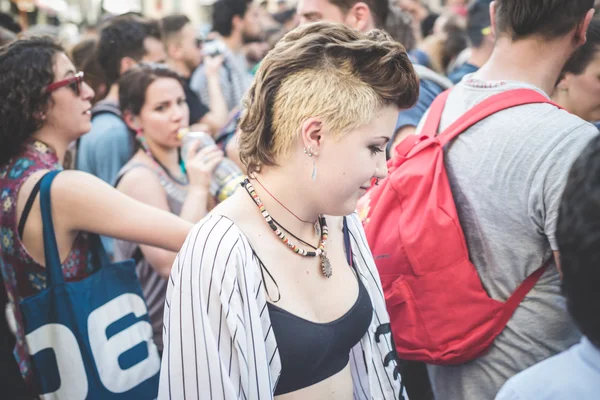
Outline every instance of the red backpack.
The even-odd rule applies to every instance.
[[[444,164],[444,146],[471,126],[500,110],[531,103],[551,103],[547,98],[534,90],[518,89],[491,96],[467,112],[437,136],[440,120],[449,92],[444,92],[433,103],[420,136],[412,136],[400,143],[393,159],[388,162],[389,176],[366,194],[359,205],[368,241],[381,277],[397,352],[402,359],[423,361],[430,364],[460,364],[476,358],[485,352],[503,329],[520,303],[541,277],[549,263],[541,267],[524,281],[505,303],[490,298],[484,289],[476,269],[470,261],[464,235],[460,224]]]

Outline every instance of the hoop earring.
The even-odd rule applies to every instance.
[[[313,152],[311,148],[309,146],[308,151],[305,147],[304,149],[304,153],[308,155],[311,159],[313,164],[313,168],[311,176],[312,181],[316,181],[316,177],[317,171],[316,164]]]

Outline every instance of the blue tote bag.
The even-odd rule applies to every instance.
[[[153,399],[157,398],[160,363],[158,351],[152,339],[152,332],[147,310],[133,260],[111,264],[97,235],[90,235],[90,246],[93,262],[97,262],[100,269],[92,275],[79,282],[66,283],[63,276],[51,215],[50,186],[58,171],[53,171],[43,176],[40,191],[40,197],[47,278],[47,289],[21,301],[20,306],[24,322],[26,337],[37,385],[43,399],[93,400],[98,399]]]

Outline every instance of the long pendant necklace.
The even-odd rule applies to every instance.
[[[259,209],[269,226],[281,241],[297,254],[306,257],[320,257],[321,271],[325,277],[330,278],[332,274],[332,269],[330,261],[326,253],[325,248],[328,236],[328,229],[325,217],[320,215],[319,222],[321,233],[320,243],[318,248],[314,251],[308,251],[297,246],[289,239],[275,223],[273,219],[267,211],[248,178],[246,178],[242,183],[243,186],[259,208]]]

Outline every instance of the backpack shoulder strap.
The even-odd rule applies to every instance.
[[[560,108],[559,106],[552,102],[549,98],[537,91],[532,89],[516,89],[503,92],[489,97],[472,108],[465,113],[441,133],[438,136],[441,146],[444,146],[467,129],[486,118],[502,110],[522,105],[537,103],[548,103]],[[438,119],[436,128],[440,128]],[[432,121],[432,128],[435,121]],[[439,119],[442,119],[440,114]]]
[[[421,132],[421,134],[429,137],[433,137],[437,134],[442,115],[449,95],[451,91],[450,90],[446,90],[435,98],[429,110]]]

